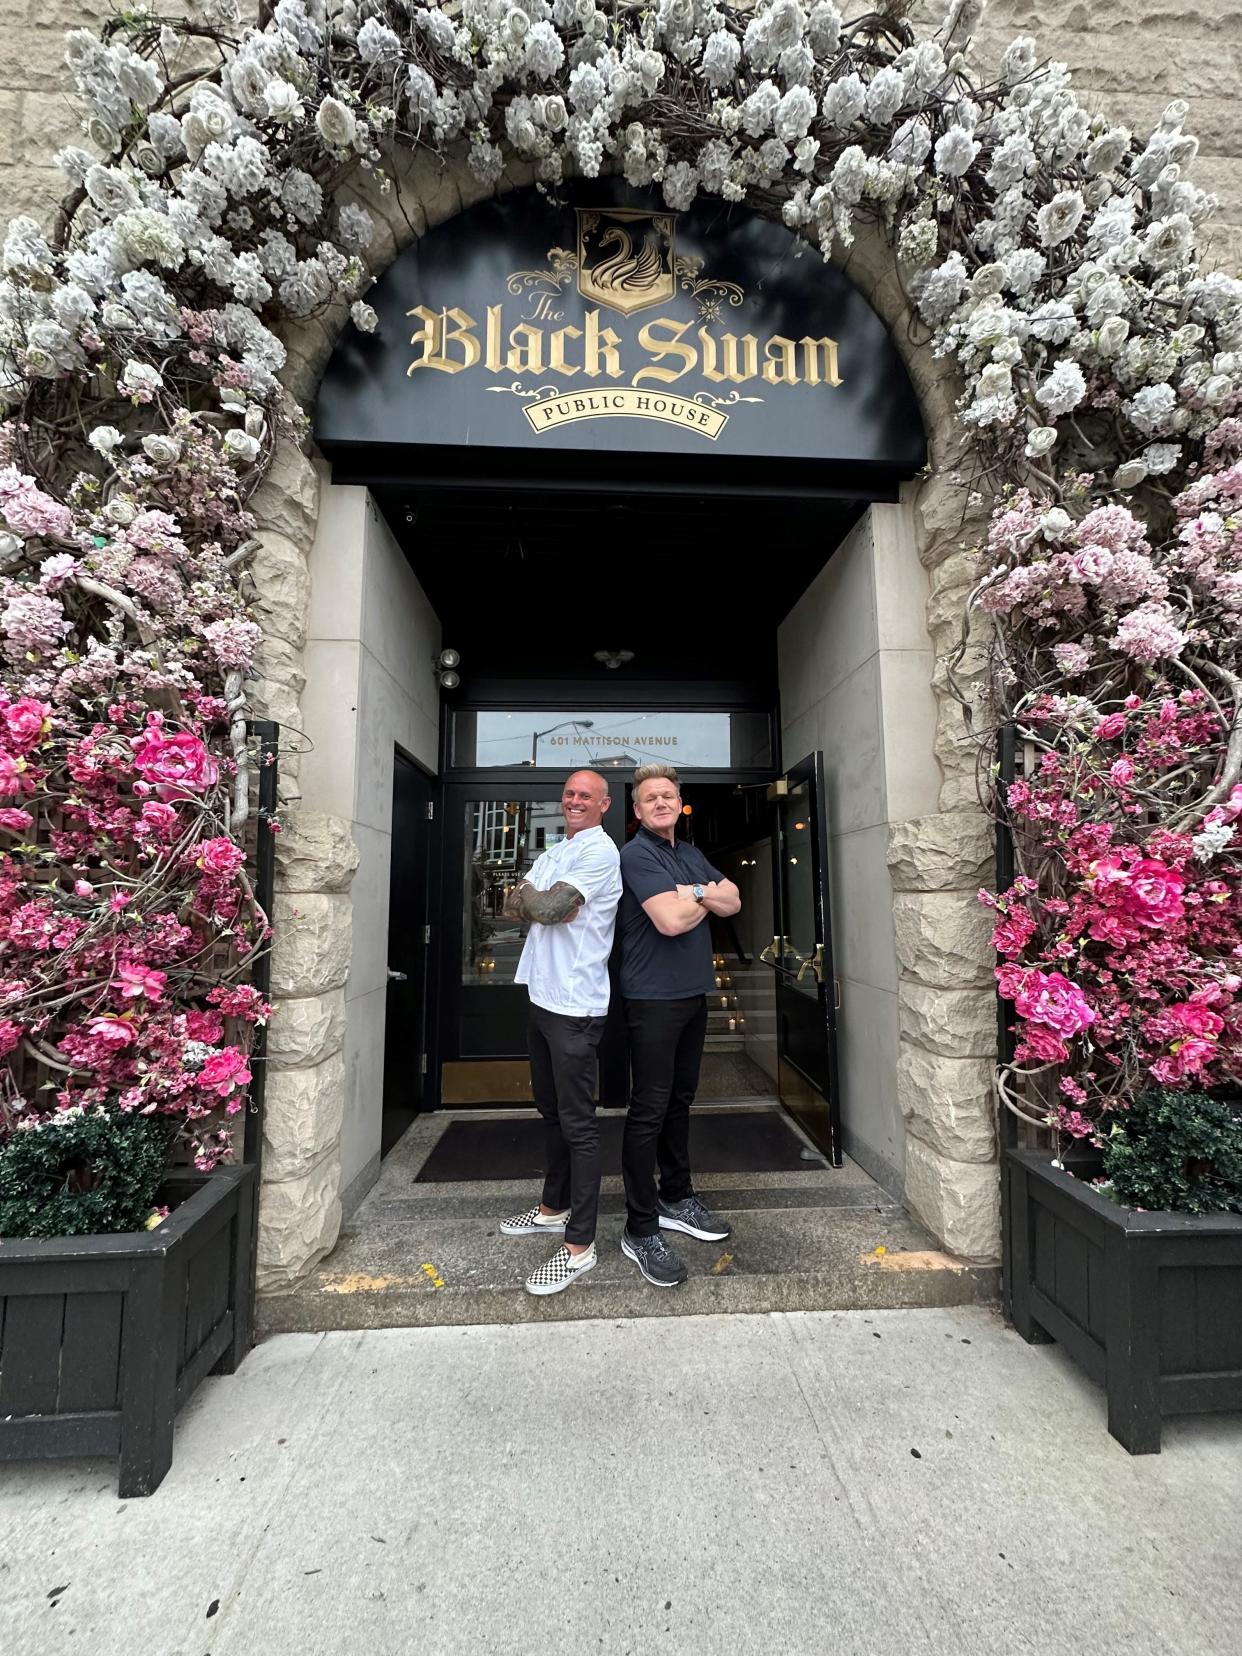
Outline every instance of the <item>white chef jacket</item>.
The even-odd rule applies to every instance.
[[[585,903],[573,920],[558,924],[531,924],[514,980],[528,987],[530,1001],[545,1010],[565,1016],[589,1017],[606,1015],[609,1004],[608,961],[613,941],[616,913],[622,890],[618,848],[599,824],[565,838],[540,855],[524,879],[537,890],[546,891],[558,883],[567,883],[582,894]]]

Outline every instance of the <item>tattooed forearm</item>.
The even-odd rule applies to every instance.
[[[505,902],[503,912],[506,917],[538,924],[558,924],[573,920],[583,905],[582,895],[573,887],[563,882],[556,883],[547,891],[536,891],[525,881],[510,890]]]

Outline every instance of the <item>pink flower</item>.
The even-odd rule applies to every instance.
[[[224,1028],[224,1020],[218,1012],[208,1012],[193,1010],[185,1014],[186,1038],[213,1046],[222,1039]]]
[[[108,1050],[117,1052],[125,1050],[135,1042],[137,1034],[134,1024],[125,1018],[108,1015],[92,1019],[87,1026],[87,1033]]]
[[[4,707],[1,717],[12,749],[19,753],[25,753],[35,746],[50,727],[51,708],[49,704],[29,698],[25,698]]]
[[[10,1019],[0,1020],[0,1056],[5,1056],[14,1051],[21,1041],[23,1031],[21,1025]]]
[[[32,783],[25,773],[27,769],[26,761],[20,757],[16,759],[10,754],[0,749],[0,798],[9,797],[18,797],[22,794],[32,791]]]
[[[1224,1020],[1202,1002],[1189,1001],[1175,1003],[1164,1008],[1164,1014],[1181,1031],[1190,1036],[1213,1039],[1224,1030]]]
[[[1122,757],[1113,763],[1109,771],[1109,779],[1116,787],[1124,787],[1133,781],[1135,770],[1133,762],[1128,757]]]
[[[1102,718],[1095,727],[1093,734],[1099,740],[1112,740],[1124,733],[1127,723],[1124,713],[1113,713]]]
[[[33,816],[29,811],[12,807],[0,808],[0,827],[19,832],[24,832],[30,829],[33,824]]]
[[[1054,1031],[1038,1024],[1032,1024],[1022,1029],[1019,1042],[1015,1049],[1015,1058],[1022,1063],[1032,1059],[1040,1063],[1063,1063],[1069,1058],[1069,1049]]]
[[[1028,974],[1022,988],[1015,997],[1015,1009],[1022,1019],[1046,1026],[1065,1038],[1075,1035],[1095,1021],[1096,1014],[1079,987],[1059,972],[1044,973],[1037,970]]]
[[[11,530],[17,535],[68,537],[72,529],[73,519],[71,510],[37,487],[33,477],[17,472],[14,467],[0,468],[0,508]]]
[[[199,738],[188,733],[165,736],[161,714],[148,714],[147,729],[132,742],[136,772],[146,781],[152,784],[158,797],[165,801],[205,791],[218,780],[219,766]]]
[[[1036,931],[1036,923],[1027,909],[1019,907],[1006,917],[999,921],[992,934],[992,945],[998,953],[1011,957],[1019,955]]]
[[[215,1093],[222,1097],[227,1097],[237,1089],[246,1086],[252,1078],[243,1053],[235,1047],[229,1047],[212,1055],[205,1063],[198,1077],[198,1083],[201,1088]]]
[[[208,873],[218,875],[231,875],[244,863],[245,853],[232,839],[221,837],[199,843],[196,865]]]
[[[118,981],[122,1000],[144,998],[153,1002],[162,999],[167,982],[167,973],[147,967],[135,962],[123,961],[118,964]]]
[[[1139,858],[1130,868],[1128,908],[1143,925],[1161,926],[1182,916],[1185,879],[1156,858]]]
[[[1110,646],[1137,662],[1148,665],[1159,661],[1179,657],[1188,641],[1188,636],[1176,623],[1173,611],[1166,601],[1150,601],[1140,605],[1123,617],[1115,635],[1107,641]]]
[[[141,814],[141,823],[162,838],[170,836],[177,828],[179,820],[176,808],[170,804],[153,801],[148,801],[143,804]]]

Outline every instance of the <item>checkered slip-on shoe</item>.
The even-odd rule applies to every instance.
[[[540,1234],[563,1235],[569,1216],[569,1210],[553,1215],[543,1215],[538,1204],[523,1213],[506,1218],[500,1224],[499,1228],[502,1235],[513,1237]]]
[[[597,1259],[595,1243],[583,1252],[572,1255],[566,1245],[557,1248],[550,1258],[527,1278],[525,1285],[528,1292],[537,1296],[546,1296],[562,1291],[596,1265]]]

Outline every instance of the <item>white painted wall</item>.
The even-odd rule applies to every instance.
[[[934,658],[926,628],[927,578],[917,556],[911,507],[875,504],[841,545],[778,630],[783,762],[789,767],[817,748],[823,751],[827,783],[834,966],[841,990],[838,1062],[845,1150],[893,1193],[902,1193],[905,1131],[897,1099],[898,1016],[896,955],[886,851],[889,824],[936,811],[941,777],[934,753],[935,704],[930,686]]]
[[[440,623],[401,550],[365,488],[333,485],[324,467],[319,522],[310,564],[312,585],[303,714],[312,749],[302,761],[301,779],[305,806],[350,816],[361,859],[352,886],[354,951],[346,991],[346,1094],[341,1139],[341,1201],[346,1214],[362,1197],[378,1170],[380,1148],[394,752],[398,745],[432,774],[438,769],[438,685],[432,662],[441,645]]]

